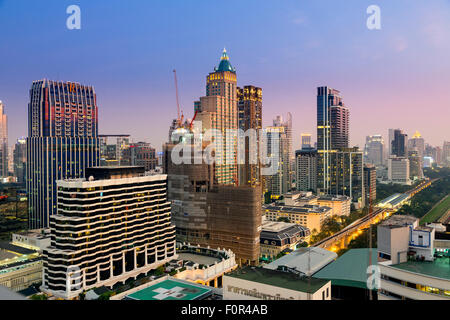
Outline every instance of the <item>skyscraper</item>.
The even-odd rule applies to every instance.
[[[1,100],[0,103],[0,178],[6,178],[8,175],[8,137],[7,116],[5,113],[5,107]]]
[[[317,150],[310,148],[304,148],[296,151],[296,187],[298,191],[311,191],[316,192],[317,186]]]
[[[156,150],[152,147],[150,143],[144,142],[138,142],[136,143],[131,143],[123,152],[123,158],[125,163],[129,163],[129,165],[136,166],[140,166],[144,167],[146,171],[150,171],[155,170],[158,161],[156,157]]]
[[[277,161],[277,172],[272,175],[268,175],[264,177],[266,191],[270,192],[271,195],[276,197],[281,196],[286,193],[291,189],[290,164],[289,149],[289,145],[287,131],[287,127],[282,125],[277,126],[273,126],[265,128],[267,135],[267,157],[276,157]],[[279,124],[275,120],[273,124]]]
[[[388,160],[388,178],[391,182],[396,183],[409,185],[411,184],[410,177],[410,166],[408,158],[402,157],[391,156]]]
[[[286,192],[290,190],[293,186],[293,182],[295,179],[295,155],[293,151],[292,123],[292,115],[289,111],[287,114],[287,119],[283,121],[283,117],[279,115],[273,121],[273,127],[284,127],[284,130],[286,137],[283,150],[284,154],[283,163],[288,171],[288,175],[286,175],[286,180],[282,182],[286,185]]]
[[[251,137],[246,137],[244,142],[245,162],[244,164],[239,164],[239,185],[251,184],[261,181],[260,172],[260,131],[262,128],[262,89],[254,86],[244,86],[244,88],[237,88],[238,108],[238,126],[244,133],[251,129],[255,131],[256,137],[256,145],[251,147]],[[256,163],[250,163],[251,153],[256,153]]]
[[[129,147],[130,143],[130,135],[124,134],[119,134],[115,135],[99,135],[100,147],[100,165],[103,166],[113,165],[114,166],[128,166],[132,164],[128,159],[124,159],[125,154]]]
[[[317,135],[318,139],[317,144],[318,159],[317,172],[317,186],[319,194],[342,195],[350,196],[353,202],[363,206],[365,201],[363,179],[363,165],[362,152],[357,147],[349,148],[349,109],[344,105],[343,100],[339,91],[325,86],[317,89]]]
[[[22,184],[26,183],[26,175],[27,155],[26,140],[25,138],[22,138],[18,139],[14,147],[13,156],[13,171],[14,175],[17,179],[18,183]]]
[[[56,212],[56,180],[71,178],[82,178],[85,174],[85,168],[99,165],[98,114],[96,96],[94,88],[76,83],[55,81],[45,79],[33,82],[30,92],[30,101],[28,107],[27,170],[27,185],[29,212],[29,229],[49,227],[49,217]]]
[[[317,149],[319,154],[318,165],[318,187],[323,193],[328,194],[330,190],[330,177],[331,161],[330,157],[335,151],[338,146],[332,145],[332,142],[338,141],[342,142],[348,140],[348,138],[331,138],[331,129],[332,125],[331,118],[331,107],[340,108],[345,108],[342,98],[339,91],[325,86],[317,88]],[[337,128],[333,123],[334,133],[345,132],[347,131]],[[334,113],[339,113],[336,109]],[[349,147],[346,145],[342,147]]]
[[[325,86],[326,87],[318,87],[317,98],[317,148],[325,153],[329,153],[330,151],[340,147],[348,147],[349,123],[349,113],[343,102],[341,95],[339,91]]]
[[[442,151],[442,161],[444,166],[449,167],[450,167],[450,141],[444,141]]]
[[[391,152],[390,156],[393,155],[399,157],[406,157],[408,156],[407,147],[408,140],[407,135],[406,133],[403,133],[403,131],[399,129],[395,129],[393,132],[393,139],[391,143]]]
[[[425,144],[424,139],[418,131],[416,131],[412,138],[408,140],[408,149],[411,148],[416,148],[418,155],[421,160],[423,160],[425,149]]]
[[[177,125],[171,127],[172,134],[169,143],[164,144],[164,168],[168,176],[168,197],[172,202],[173,220],[176,226],[177,240],[199,245],[225,248],[234,251],[238,264],[259,264],[259,238],[262,224],[261,211],[262,188],[260,182],[253,178],[244,184],[238,184],[236,155],[237,149],[237,136],[228,137],[228,144],[221,150],[215,145],[215,163],[204,162],[202,155],[209,150],[211,139],[205,133],[207,129],[215,129],[225,140],[227,132],[237,132],[239,121],[243,128],[260,126],[260,96],[256,88],[255,101],[245,103],[241,104],[244,111],[239,118],[237,104],[236,74],[224,50],[219,66],[207,76],[207,95],[194,102],[194,109],[197,113],[196,120],[201,122],[203,131],[199,132],[197,126]],[[177,163],[173,157],[180,149],[187,162]],[[202,152],[194,152],[197,146]],[[254,113],[250,110],[255,106]],[[241,102],[246,100],[242,97]]]
[[[413,147],[408,149],[408,158],[410,167],[409,171],[410,175],[410,179],[414,181],[415,180],[424,178],[423,177],[423,157],[420,157],[420,154],[417,147]]]
[[[366,205],[370,204],[374,205],[376,200],[376,169],[375,165],[371,164],[365,164],[364,167],[364,181],[366,200]]]
[[[367,136],[366,138],[366,142],[364,152],[364,159],[366,163],[368,163],[372,164],[376,166],[379,166],[383,164],[384,156],[383,158],[384,143],[383,139],[381,135],[373,135],[371,136]]]
[[[211,72],[206,78],[206,96],[200,97],[200,102],[195,103],[197,114],[196,120],[201,121],[204,130],[215,130],[223,136],[219,138],[223,142],[217,141],[217,145],[222,145],[215,148],[215,164],[214,168],[215,174],[215,178],[219,184],[238,184],[237,159],[237,135],[231,135],[228,138],[226,134],[238,129],[237,88],[236,70],[232,66],[226,51],[224,48],[220,61],[219,66],[214,68],[214,72]]]

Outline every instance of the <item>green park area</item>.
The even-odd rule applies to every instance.
[[[450,195],[448,195],[438,203],[421,219],[421,223],[430,223],[435,222],[445,215],[450,209]]]

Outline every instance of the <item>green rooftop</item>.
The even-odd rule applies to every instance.
[[[227,276],[249,281],[270,285],[292,290],[309,293],[314,293],[325,285],[328,281],[311,277],[309,280],[305,277],[301,278],[297,275],[292,273],[279,271],[258,267],[243,267],[225,275]]]
[[[450,257],[443,257],[439,258],[435,258],[434,262],[424,261],[414,261],[412,260],[407,262],[394,265],[390,265],[392,267],[424,275],[443,279],[450,280]]]
[[[352,249],[346,252],[335,261],[326,266],[315,274],[314,277],[322,279],[331,280],[332,285],[355,287],[365,289],[367,289],[367,268],[369,265],[369,248],[362,248],[358,249]],[[377,264],[377,248],[372,248],[372,264]]]
[[[203,288],[198,285],[190,285],[186,283],[180,281],[172,280],[163,280],[163,281],[128,295],[125,299],[128,300],[196,300],[201,299],[212,292],[207,286]]]

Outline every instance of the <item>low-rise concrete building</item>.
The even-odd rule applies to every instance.
[[[217,288],[221,288],[224,274],[230,272],[238,267],[236,262],[235,255],[231,250],[206,248],[184,244],[179,244],[177,250],[179,264],[182,268],[178,268],[178,272],[174,276],[175,278],[189,281]]]
[[[224,276],[223,300],[331,300],[331,281],[313,278],[299,277],[299,275],[291,272],[287,272],[257,267],[247,267],[237,270]]]
[[[302,243],[309,242],[311,233],[309,229],[300,225],[293,223],[279,222],[269,221],[263,218],[262,231],[260,237],[260,242],[261,258],[264,260],[271,260],[277,257],[281,253],[287,251],[294,251]]]
[[[8,242],[0,242],[0,286],[4,286],[14,291],[20,291],[26,289],[33,284],[40,283],[42,278],[42,258],[38,252],[24,247],[18,246]]]
[[[281,218],[285,218],[289,220],[290,223],[295,223],[305,227],[313,232],[315,230],[320,233],[323,222],[328,218],[332,216],[332,209],[329,207],[314,205],[292,206],[273,205],[263,205],[263,211],[267,220],[273,221],[277,221]]]
[[[290,271],[301,275],[310,276],[314,274],[335,260],[337,257],[337,253],[318,247],[304,247],[306,248],[301,248],[270,263],[263,266],[263,268],[274,270]]]
[[[378,255],[378,265],[381,277],[378,294],[379,300],[450,300],[450,257],[449,248],[443,248],[440,243],[439,250],[435,250],[435,229],[418,225],[418,219],[410,216],[393,216],[380,224],[377,229]]]

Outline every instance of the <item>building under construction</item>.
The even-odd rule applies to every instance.
[[[176,226],[177,241],[198,245],[230,249],[235,253],[237,263],[241,265],[253,265],[258,263],[260,249],[259,242],[262,221],[261,210],[261,186],[257,184],[252,186],[218,185],[214,177],[214,164],[203,163],[199,164],[174,164],[171,158],[172,152],[177,143],[169,143],[164,145],[164,165],[165,171],[168,175],[168,197],[172,202],[172,219]]]
[[[197,245],[230,249],[236,254],[236,262],[241,265],[258,265],[260,251],[259,242],[262,222],[261,211],[262,188],[258,181],[252,181],[243,185],[239,184],[237,165],[237,137],[231,137],[232,143],[225,142],[220,148],[214,147],[213,153],[216,161],[207,164],[203,158],[203,153],[211,151],[206,149],[213,142],[204,135],[206,130],[215,130],[222,133],[224,139],[228,130],[238,130],[238,120],[236,76],[235,70],[231,65],[225,49],[218,67],[207,76],[206,95],[194,103],[195,116],[190,122],[183,122],[184,118],[180,110],[177,92],[177,101],[178,119],[173,122],[170,130],[170,142],[164,145],[164,169],[168,177],[168,197],[172,202],[172,217],[176,227],[177,240]],[[202,123],[200,131],[192,124],[195,118]],[[177,80],[175,72],[175,85],[178,92]],[[177,155],[178,159],[173,158]]]

